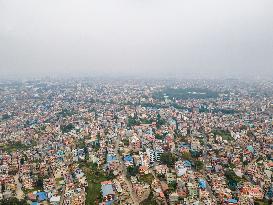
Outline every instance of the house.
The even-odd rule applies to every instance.
[[[233,199],[225,199],[224,202],[230,205],[237,204],[238,204],[238,201],[237,200],[232,198]]]
[[[168,169],[167,165],[158,165],[154,167],[155,172],[158,174],[164,174],[164,176],[167,172],[168,174],[169,167]]]
[[[151,164],[153,164],[155,162],[156,158],[155,159],[155,154],[154,150],[150,149],[146,149],[146,153],[148,157],[150,165]]]
[[[111,181],[103,181],[105,182],[101,182],[101,190],[103,198],[103,202],[107,202],[107,204],[112,204],[114,202],[115,198],[115,193],[113,189],[113,185]]]
[[[188,169],[188,168],[183,167],[179,167],[176,169],[176,173],[178,177],[183,176],[185,173],[186,175],[186,173]]]
[[[116,161],[117,159],[115,155],[109,154],[108,154],[106,159],[107,163],[109,163],[113,161]]]
[[[166,175],[167,183],[169,184],[173,182],[176,182],[176,175],[172,173],[167,173]]]
[[[36,195],[38,199],[39,202],[47,200],[47,196],[46,192],[37,192]]]
[[[50,199],[50,203],[55,204],[53,205],[57,204],[55,205],[59,204],[61,197],[59,196],[52,196]]]
[[[176,202],[178,202],[179,197],[177,193],[175,191],[173,194],[172,192],[169,196],[169,199],[171,203]]]
[[[149,172],[149,167],[145,166],[140,166],[139,169],[139,173],[142,174],[148,174]]]
[[[202,189],[206,189],[207,185],[206,186],[206,181],[204,179],[200,179],[198,180],[199,182],[199,187]]]
[[[183,162],[183,166],[186,168],[191,168],[192,165],[190,161],[186,160],[184,161]]]
[[[133,164],[133,157],[131,155],[127,155],[122,159],[124,159],[125,165],[126,166],[132,166]]]

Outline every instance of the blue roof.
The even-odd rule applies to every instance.
[[[108,154],[107,157],[107,162],[111,162],[112,161],[117,160],[116,156]]]
[[[31,205],[38,205],[38,202],[32,202]]]
[[[152,130],[148,130],[147,129],[146,134],[148,134],[152,135],[153,133],[153,131]]]
[[[128,155],[127,155],[124,157],[124,161],[132,162],[133,160],[132,156]]]
[[[273,185],[268,191],[266,194],[266,195],[268,198],[272,198],[273,196]]]
[[[64,155],[64,152],[62,150],[58,150],[57,153],[57,155],[61,156],[59,155]]]
[[[203,179],[199,179],[199,187],[203,189],[207,188],[206,187],[206,181]]]
[[[105,205],[109,205],[113,204],[114,200],[105,202],[104,201]]]
[[[239,202],[235,199],[229,199],[228,202],[231,203],[237,203]]]
[[[189,166],[191,166],[191,162],[187,160],[185,160],[184,163],[184,165]]]
[[[102,185],[101,189],[103,197],[104,197],[110,194],[114,194],[113,187],[111,184],[105,184],[107,185]]]
[[[184,147],[185,148],[190,148],[190,145],[185,143],[181,143],[179,146],[180,148]]]
[[[43,201],[47,199],[47,196],[45,192],[39,192],[36,194],[38,197],[38,199],[39,201]]]

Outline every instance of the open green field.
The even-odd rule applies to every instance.
[[[184,88],[186,89],[180,88],[165,88],[165,89],[159,92],[155,92],[153,95],[155,98],[160,99],[164,99],[164,96],[168,96],[171,100],[172,98],[179,99],[203,99],[212,98],[216,98],[219,96],[217,92],[208,89],[200,88]]]
[[[147,174],[143,175],[140,175],[139,177],[139,181],[150,185],[154,179],[153,175],[151,174]]]
[[[229,131],[221,130],[215,130],[211,132],[215,135],[220,135],[221,136],[223,140],[231,141],[235,141],[234,140],[233,136],[232,138],[230,132]]]
[[[86,193],[87,193],[86,198],[86,205],[95,205],[100,204],[98,203],[102,201],[101,188],[101,182],[107,180],[107,178],[103,172],[97,168],[97,166],[93,164],[89,163],[82,163],[80,166],[83,170],[86,175],[88,182],[88,187]]]

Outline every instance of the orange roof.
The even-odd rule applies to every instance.
[[[180,196],[186,196],[187,195],[186,192],[182,191],[176,193]]]
[[[253,188],[250,190],[254,193],[260,193],[262,191],[258,188]]]
[[[161,198],[164,198],[164,194],[165,193],[161,192],[159,194]]]
[[[102,184],[100,185],[112,184],[112,181],[104,181],[100,183]]]
[[[146,166],[141,166],[140,165],[139,170],[145,171],[148,170],[148,167]]]

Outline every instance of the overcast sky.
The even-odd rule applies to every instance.
[[[0,0],[0,76],[72,75],[98,75],[167,76],[201,76],[226,77],[257,76],[273,78],[273,0]]]

